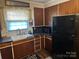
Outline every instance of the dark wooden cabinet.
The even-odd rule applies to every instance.
[[[45,48],[48,52],[52,52],[52,40],[48,38],[45,38]]]
[[[34,17],[35,19],[34,20],[35,26],[39,26],[43,25],[43,8],[34,8]]]
[[[13,59],[12,54],[12,48],[10,47],[5,48],[1,49],[1,53],[2,59]]]
[[[19,59],[24,57],[25,56],[30,55],[34,53],[34,41],[30,41],[28,42],[24,42],[26,43],[19,42],[23,44],[21,44],[16,43],[19,45],[17,45],[12,46],[14,47],[14,59]]]

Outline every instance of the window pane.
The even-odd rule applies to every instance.
[[[28,25],[28,23],[26,22],[8,22],[8,30],[14,30],[23,29],[27,29]]]

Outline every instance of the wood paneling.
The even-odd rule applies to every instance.
[[[61,4],[59,4],[59,15],[65,15],[72,14],[76,14],[76,8],[77,8],[76,4],[76,0],[72,0]]]
[[[53,16],[62,15],[64,15],[75,14],[79,13],[79,0],[70,0],[70,1],[59,4],[51,7],[45,8],[45,21],[46,25],[51,25],[51,20]]]
[[[75,3],[77,8],[76,9],[76,13],[79,13],[79,0],[75,0]]]
[[[35,26],[38,26],[43,25],[43,8],[34,8],[34,16]]]
[[[56,6],[52,6],[52,7],[45,8],[45,25],[51,25],[52,23],[53,16],[59,15],[58,14],[58,10],[57,12],[58,8],[57,10],[58,6],[57,4]]]
[[[2,49],[1,50],[2,59],[13,59],[12,56],[12,52],[11,47],[6,48]]]

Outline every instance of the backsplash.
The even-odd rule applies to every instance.
[[[9,32],[9,36],[13,36],[22,35],[28,34],[28,30],[24,29],[22,30],[17,30],[11,31]]]

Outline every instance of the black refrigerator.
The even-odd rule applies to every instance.
[[[79,35],[77,35],[79,32],[79,28],[78,30],[79,24],[79,16],[77,15],[70,15],[66,16],[59,16],[53,17],[52,31],[53,45],[53,47],[54,59],[75,59],[77,57],[77,53],[75,49],[76,48],[75,45],[76,41],[75,43],[75,38],[77,41],[76,37]]]

